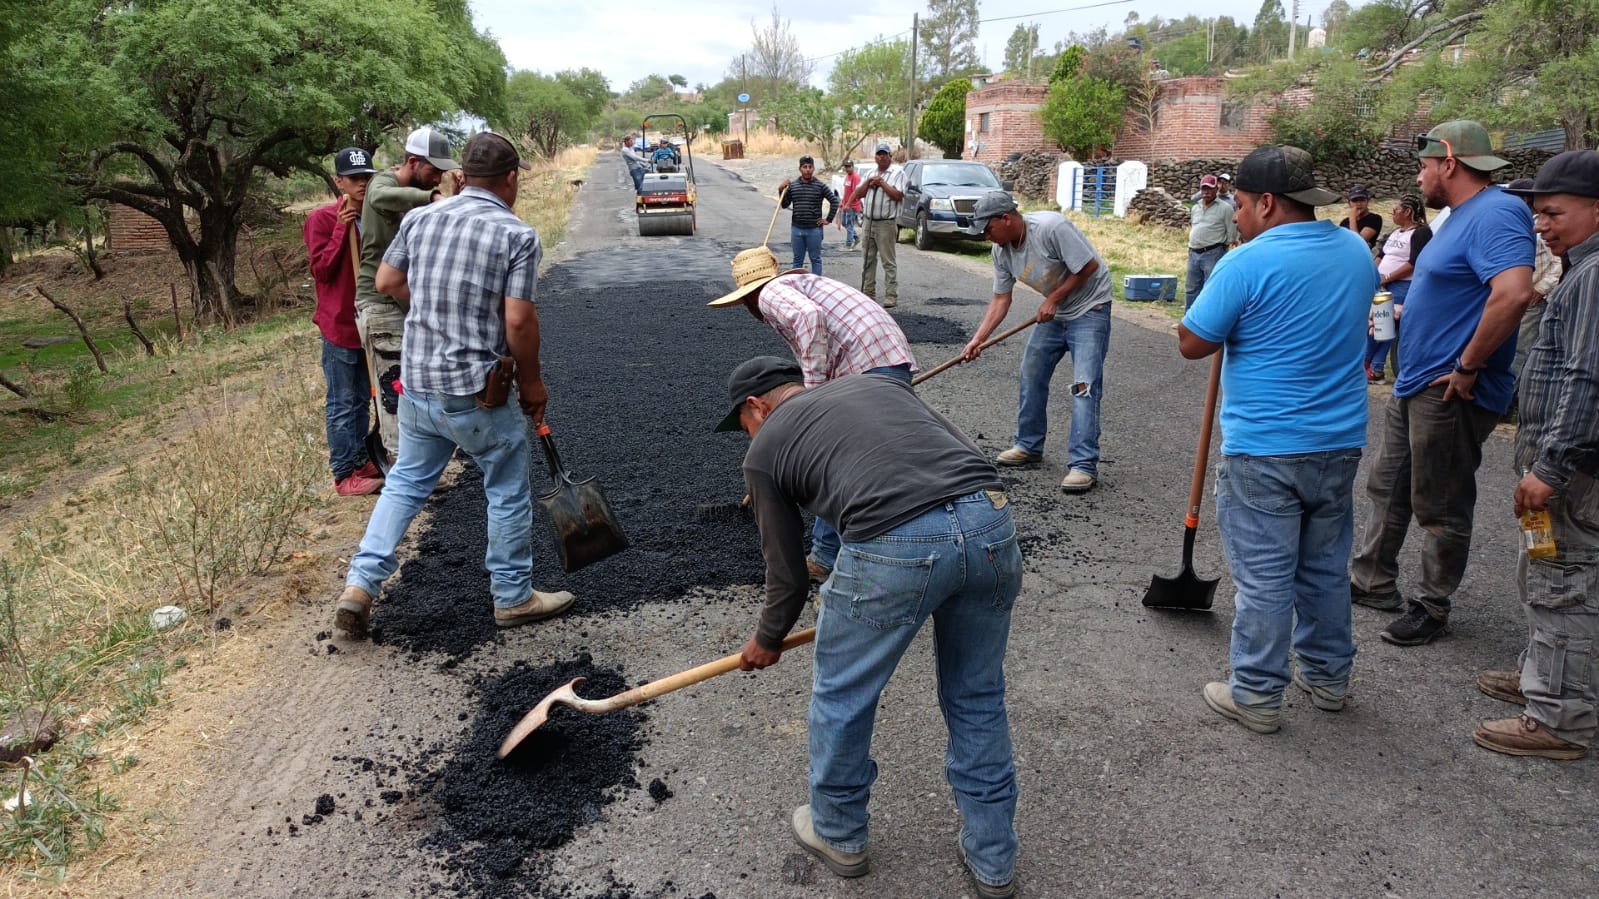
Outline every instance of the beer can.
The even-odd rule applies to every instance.
[[[1372,331],[1374,339],[1381,341],[1391,340],[1396,337],[1396,325],[1394,317],[1394,306],[1392,293],[1388,291],[1379,291],[1374,295],[1372,313]]]

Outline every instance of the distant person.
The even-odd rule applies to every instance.
[[[1378,257],[1379,290],[1386,290],[1392,294],[1394,325],[1401,328],[1404,303],[1411,285],[1415,262],[1421,251],[1431,239],[1432,232],[1426,221],[1425,208],[1419,195],[1405,195],[1391,212],[1395,226],[1384,241]],[[1378,340],[1371,335],[1368,339],[1364,368],[1369,383],[1382,383],[1385,378],[1385,361],[1389,356],[1393,340]],[[1396,361],[1395,372],[1397,378],[1398,369]]]
[[[1561,259],[1551,250],[1542,236],[1534,234],[1537,246],[1533,280],[1533,298],[1522,318],[1517,334],[1516,353],[1512,368],[1516,380],[1518,396],[1527,357],[1537,340],[1545,307],[1544,300],[1560,282],[1564,268]],[[1507,189],[1526,200],[1531,209],[1534,197],[1525,192],[1532,189],[1534,183],[1532,178],[1521,178],[1508,183]],[[1513,401],[1512,411],[1517,407]]]
[[[1367,491],[1372,507],[1367,530],[1349,569],[1352,602],[1374,608],[1406,613],[1383,630],[1381,639],[1399,646],[1423,645],[1447,634],[1452,595],[1460,585],[1469,557],[1482,446],[1509,405],[1513,386],[1514,333],[1530,297],[1535,248],[1531,218],[1524,203],[1491,184],[1491,173],[1509,163],[1493,154],[1488,133],[1479,123],[1461,120],[1443,123],[1417,139],[1420,195],[1428,208],[1454,208],[1447,227],[1436,230],[1425,251],[1416,258],[1399,338],[1402,364],[1368,473]],[[1413,516],[1423,532],[1418,594],[1407,601],[1398,590],[1399,558]]]
[[[1067,493],[1084,493],[1096,486],[1100,453],[1100,408],[1103,386],[1103,366],[1110,339],[1111,272],[1079,230],[1059,212],[1020,213],[1010,193],[993,189],[975,203],[972,229],[993,243],[994,295],[976,332],[964,347],[963,356],[968,362],[981,356],[981,346],[1008,315],[1016,282],[1020,281],[1044,296],[1021,361],[1017,433],[1010,448],[998,454],[995,462],[1009,467],[1041,462],[1047,433],[1047,411],[1050,382],[1060,361],[1070,353],[1072,406],[1068,452],[1069,469],[1060,487]]]
[[[548,395],[541,373],[536,281],[542,250],[537,232],[513,213],[522,171],[529,167],[506,138],[484,131],[470,138],[462,152],[465,186],[454,199],[405,217],[376,274],[377,288],[409,302],[412,321],[405,334],[400,426],[405,448],[388,477],[348,573],[347,585],[336,602],[335,625],[357,640],[366,636],[372,602],[397,566],[396,549],[458,448],[480,468],[487,507],[487,567],[496,626],[512,627],[547,618],[568,609],[574,597],[565,591],[548,593],[533,589],[533,522],[528,425],[542,425]],[[514,386],[497,376],[504,356],[515,358]]]
[[[861,290],[866,295],[879,300],[886,309],[896,307],[898,293],[896,256],[899,227],[897,223],[906,184],[906,174],[902,166],[894,161],[888,143],[877,144],[874,156],[876,167],[866,173],[849,198],[863,204],[864,225]],[[876,274],[880,260],[883,271],[884,287],[882,297],[878,296]]]
[[[1233,176],[1229,173],[1223,172],[1218,175],[1218,199],[1228,203],[1236,208],[1236,200],[1233,180]]]
[[[1191,224],[1188,240],[1188,264],[1185,279],[1185,309],[1191,307],[1204,286],[1209,275],[1228,248],[1238,242],[1238,228],[1234,221],[1235,207],[1218,199],[1218,178],[1213,175],[1204,175],[1200,182],[1199,198],[1191,208]]]
[[[792,208],[791,235],[793,258],[792,268],[800,268],[809,256],[811,272],[816,275],[823,274],[821,252],[825,226],[832,223],[836,214],[839,198],[827,184],[815,178],[813,158],[809,156],[802,156],[799,161],[800,178],[796,181],[783,180],[779,186],[781,208]],[[823,214],[824,201],[827,209]]]
[[[1254,150],[1238,166],[1238,225],[1244,245],[1222,259],[1178,328],[1182,356],[1198,360],[1224,349],[1221,424],[1224,437],[1215,488],[1218,523],[1236,593],[1230,652],[1231,681],[1208,683],[1202,694],[1210,709],[1256,733],[1279,730],[1283,695],[1290,681],[1309,694],[1317,709],[1342,710],[1356,652],[1344,570],[1353,540],[1353,486],[1366,436],[1367,394],[1357,373],[1377,275],[1363,240],[1316,217],[1315,207],[1337,202],[1338,194],[1317,187],[1308,152],[1283,145]]]
[[[341,193],[339,201],[313,210],[307,217],[303,234],[307,246],[316,295],[316,308],[312,318],[322,335],[321,361],[326,385],[326,436],[335,491],[340,496],[360,496],[377,492],[384,485],[381,470],[366,456],[365,439],[369,427],[370,383],[355,316],[356,268],[360,260],[350,244],[350,228],[357,228],[368,183],[375,173],[370,156],[363,148],[353,147],[340,150],[335,157],[335,185]]]
[[[1539,233],[1553,252],[1569,261],[1568,273],[1548,297],[1539,339],[1527,357],[1513,462],[1524,473],[1514,492],[1514,513],[1543,509],[1550,517],[1555,545],[1553,558],[1519,560],[1518,579],[1529,634],[1517,671],[1488,671],[1479,676],[1478,686],[1486,695],[1525,706],[1522,715],[1484,722],[1472,735],[1477,745],[1503,754],[1559,760],[1583,759],[1599,731],[1599,518],[1599,344],[1599,152],[1582,150],[1560,153],[1543,164],[1533,185],[1515,191],[1532,199]]]
[[[1363,185],[1354,185],[1348,192],[1349,214],[1339,222],[1338,227],[1350,229],[1358,234],[1366,243],[1369,249],[1374,249],[1377,237],[1382,227],[1383,221],[1381,215],[1370,211],[1369,207],[1371,196],[1368,188]]]
[[[411,210],[446,198],[440,187],[446,173],[459,170],[445,136],[425,126],[409,133],[404,146],[405,158],[401,164],[371,177],[363,204],[360,228],[362,259],[357,281],[357,321],[365,348],[379,382],[378,418],[383,446],[391,458],[400,451],[397,417],[399,390],[394,384],[400,373],[406,304],[380,292],[373,282],[383,256],[405,215]],[[459,189],[459,176],[452,176],[454,188]]]
[[[863,203],[854,194],[862,179],[855,169],[854,161],[846,158],[842,164],[842,189],[840,193],[842,206],[839,218],[840,226],[846,235],[845,249],[852,249],[859,241],[857,227]]]
[[[805,387],[813,387],[847,374],[884,374],[909,384],[917,368],[907,339],[896,321],[873,300],[846,284],[799,270],[778,274],[778,261],[765,246],[742,252],[733,262],[736,290],[707,304],[713,308],[743,304],[756,319],[767,324],[788,344],[800,366]],[[809,572],[814,580],[823,580],[832,572],[839,549],[839,534],[833,523],[818,515],[813,525],[811,555],[806,559]]]
[[[667,137],[661,137],[657,148],[652,152],[651,161],[655,171],[660,172],[676,172],[681,164],[681,156]]]
[[[623,139],[621,154],[624,163],[633,182],[635,194],[642,192],[643,179],[646,172],[647,163],[639,150],[635,148],[635,138],[631,134]]]
[[[884,688],[926,620],[932,619],[937,699],[950,736],[942,766],[960,816],[958,851],[982,897],[1014,896],[1013,872],[1018,843],[1013,821],[1018,792],[1005,700],[1004,663],[1014,605],[1023,575],[1022,556],[1000,477],[974,444],[897,378],[869,374],[851,375],[806,390],[798,366],[777,357],[757,357],[739,365],[728,380],[730,411],[716,430],[744,430],[751,440],[743,465],[766,566],[765,604],[756,631],[742,650],[741,669],[763,669],[779,662],[782,642],[806,607],[809,593],[803,555],[801,508],[842,525],[840,565],[852,574],[822,584],[808,719],[809,799],[792,813],[791,830],[802,848],[840,877],[860,877],[870,870],[868,805],[877,767],[870,754],[876,713]],[[915,453],[884,452],[885,447],[916,447]]]

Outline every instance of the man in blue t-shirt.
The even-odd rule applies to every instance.
[[[1400,646],[1422,645],[1447,633],[1450,598],[1462,580],[1469,554],[1481,447],[1511,402],[1516,329],[1531,298],[1535,246],[1531,217],[1524,203],[1491,184],[1490,173],[1509,163],[1493,154],[1489,137],[1479,123],[1452,120],[1417,138],[1420,192],[1428,208],[1452,210],[1448,226],[1437,230],[1416,263],[1404,311],[1399,353],[1406,363],[1384,417],[1383,435],[1372,460],[1367,487],[1373,510],[1361,548],[1349,565],[1352,602],[1394,612],[1408,606],[1397,587],[1398,559],[1412,516],[1424,531],[1420,588],[1403,615],[1380,634],[1385,641]]]
[[[1300,662],[1293,682],[1308,693],[1317,708],[1336,712],[1344,706],[1355,650],[1344,572],[1353,539],[1353,484],[1365,441],[1367,398],[1362,363],[1367,319],[1378,278],[1368,247],[1357,233],[1317,220],[1314,207],[1337,202],[1338,194],[1317,187],[1309,153],[1294,146],[1257,148],[1239,164],[1236,179],[1238,235],[1246,243],[1220,260],[1179,326],[1179,349],[1185,358],[1200,359],[1223,349],[1222,457],[1215,486],[1218,523],[1237,592],[1231,642],[1231,683],[1211,682],[1203,694],[1212,710],[1260,734],[1278,730],[1283,693],[1290,680],[1290,649]]]

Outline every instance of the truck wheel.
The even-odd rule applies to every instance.
[[[926,212],[919,212],[917,216],[914,240],[914,246],[920,250],[931,250],[934,245],[934,239],[928,227],[928,217]]]

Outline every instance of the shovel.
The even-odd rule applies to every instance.
[[[530,734],[544,723],[554,705],[561,704],[585,713],[598,714],[624,709],[737,669],[741,659],[741,653],[735,653],[716,660],[642,685],[608,698],[591,700],[578,697],[573,689],[586,680],[580,676],[550,693],[522,718],[503,741],[498,751],[499,758],[505,758]],[[782,651],[814,642],[816,630],[812,627],[789,635],[782,643]]]
[[[1208,382],[1204,414],[1193,472],[1188,511],[1185,518],[1182,570],[1174,579],[1155,575],[1142,601],[1145,607],[1187,610],[1211,610],[1214,595],[1219,579],[1200,579],[1192,568],[1192,558],[1212,431],[1213,420],[1217,402],[1223,354],[1218,350],[1214,356]]]
[[[563,571],[570,573],[626,549],[629,543],[600,487],[592,477],[578,482],[562,466],[547,424],[540,424],[537,430],[555,486],[538,499],[549,514]]]
[[[963,354],[950,359],[919,375],[912,380],[912,386],[918,385],[941,373],[966,361]],[[1035,317],[1026,321],[992,338],[980,345],[980,350],[986,350],[1006,339],[1038,323]]]
[[[373,406],[371,428],[363,441],[368,457],[386,478],[392,467],[393,460],[382,440],[380,418],[381,412],[379,394],[379,384],[368,348],[363,345],[360,350],[368,372],[370,393]],[[347,243],[349,248],[356,279],[358,282],[361,256],[358,230],[351,227],[347,233]]]

